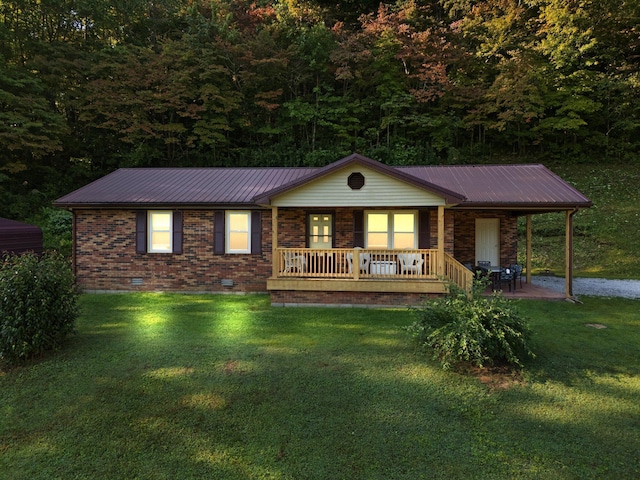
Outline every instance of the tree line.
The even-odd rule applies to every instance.
[[[405,0],[378,3],[371,0],[346,0],[338,4],[322,0],[115,0],[0,0],[0,216],[26,217],[45,202],[120,166],[318,166],[355,151],[392,164],[477,162],[488,158],[637,161],[640,141],[640,3],[623,0]]]

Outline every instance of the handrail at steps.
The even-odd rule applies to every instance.
[[[468,293],[470,293],[473,283],[474,273],[449,254],[445,252],[445,268],[444,277]]]

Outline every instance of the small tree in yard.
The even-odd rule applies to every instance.
[[[500,363],[522,366],[522,359],[527,356],[531,357],[535,356],[528,346],[530,332],[528,324],[519,316],[511,302],[498,293],[488,297],[481,294],[486,289],[486,281],[475,280],[470,294],[454,285],[450,285],[450,291],[445,297],[427,302],[415,310],[418,320],[407,328],[414,339],[418,344],[432,350],[434,358],[440,361],[443,368],[447,369],[459,363],[467,362],[478,367]]]
[[[69,261],[56,253],[47,253],[41,256],[33,254],[6,255],[0,259],[0,361],[14,364],[49,350],[58,348],[66,336],[73,332],[79,312],[77,302],[79,295]]]

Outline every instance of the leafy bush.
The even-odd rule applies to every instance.
[[[40,227],[43,233],[43,245],[45,250],[55,250],[67,257],[71,257],[72,251],[72,216],[71,212],[57,208],[47,207],[42,207],[38,214],[29,218],[29,222]]]
[[[12,255],[5,255],[0,264],[0,360],[11,363],[16,363],[60,346],[64,338],[73,331],[79,313],[77,303],[79,292],[76,287],[74,278],[69,261],[57,253],[50,253],[40,256],[34,254]]]
[[[530,331],[527,323],[517,313],[511,302],[498,293],[488,297],[482,295],[487,283],[477,279],[470,294],[451,284],[449,295],[442,298],[430,301],[415,310],[419,319],[407,328],[417,344],[433,350],[433,357],[440,361],[443,368],[447,369],[462,362],[468,362],[479,367],[501,363],[522,366],[522,359],[526,356],[534,356],[528,345]]]

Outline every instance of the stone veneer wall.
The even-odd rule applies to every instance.
[[[238,292],[266,292],[266,279],[271,275],[271,211],[264,211],[262,215],[262,251],[261,255],[237,254],[214,255],[213,250],[214,226],[214,210],[183,210],[183,254],[159,253],[136,254],[136,210],[75,210],[75,234],[74,253],[76,274],[80,286],[86,290],[131,291]],[[233,286],[223,286],[222,279],[233,279]],[[141,279],[141,285],[134,285],[131,279]]]

